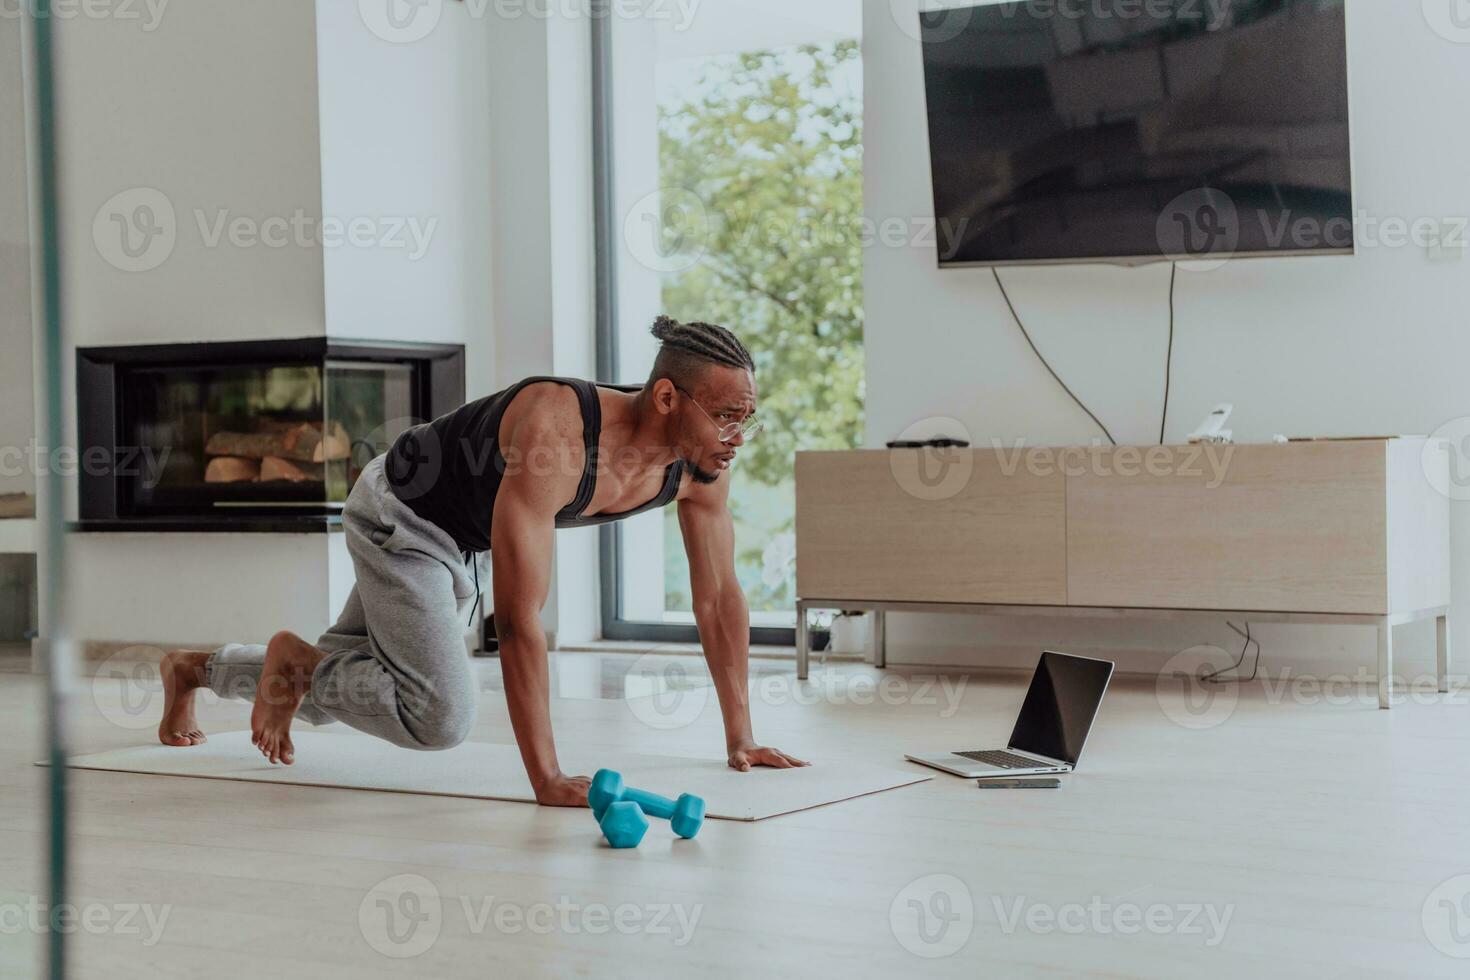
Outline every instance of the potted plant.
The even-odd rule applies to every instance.
[[[830,611],[816,610],[809,613],[808,626],[808,639],[809,649],[814,652],[822,652],[828,649],[832,637],[831,626],[834,617]]]

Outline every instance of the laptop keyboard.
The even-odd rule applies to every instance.
[[[1004,751],[971,751],[954,753],[968,759],[1006,769],[1025,769],[1045,767],[1045,763]]]

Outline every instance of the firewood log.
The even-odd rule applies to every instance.
[[[284,447],[284,432],[272,432],[244,433],[221,431],[213,434],[206,444],[205,453],[211,456],[231,456],[258,459],[273,455],[283,455],[287,453]]]
[[[260,466],[255,460],[231,456],[218,456],[209,461],[205,474],[205,483],[222,483],[249,482],[258,479],[260,475]]]
[[[322,462],[346,459],[350,454],[350,438],[344,427],[334,421],[325,436],[310,423],[300,423],[286,428],[277,423],[268,423],[264,431],[248,433],[222,431],[214,433],[206,443],[205,453],[212,456],[221,455],[262,459],[268,456],[308,462]]]
[[[287,432],[284,446],[292,458],[319,462],[334,461],[348,458],[350,454],[350,437],[342,425],[335,421],[330,423],[325,433],[315,425],[305,425],[294,428]]]
[[[323,466],[300,462],[272,456],[264,458],[260,465],[260,481],[284,480],[292,482],[324,482],[325,475]]]

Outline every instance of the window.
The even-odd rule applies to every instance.
[[[696,7],[687,23],[656,15],[673,5],[655,4],[641,17],[620,17],[617,4],[594,23],[599,209],[600,380],[636,384],[647,378],[657,346],[648,331],[657,314],[718,323],[735,331],[753,354],[764,431],[744,449],[732,475],[731,507],[736,521],[738,574],[750,607],[754,642],[791,643],[794,624],[794,455],[797,450],[852,448],[863,444],[862,253],[861,0],[721,0]],[[676,509],[671,506],[603,529],[604,631],[611,638],[694,640],[692,593]]]

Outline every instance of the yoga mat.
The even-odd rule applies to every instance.
[[[184,748],[152,744],[72,757],[67,764],[72,768],[526,802],[535,802],[515,745],[467,742],[447,751],[412,751],[363,735],[304,731],[292,733],[296,764],[271,766],[251,743],[248,731],[211,733],[206,744]],[[930,775],[854,762],[832,761],[798,769],[754,769],[743,774],[730,769],[724,761],[635,754],[616,750],[583,751],[559,747],[563,770],[590,775],[601,767],[622,771],[627,784],[672,796],[685,791],[705,798],[709,817],[752,822],[928,780]]]

